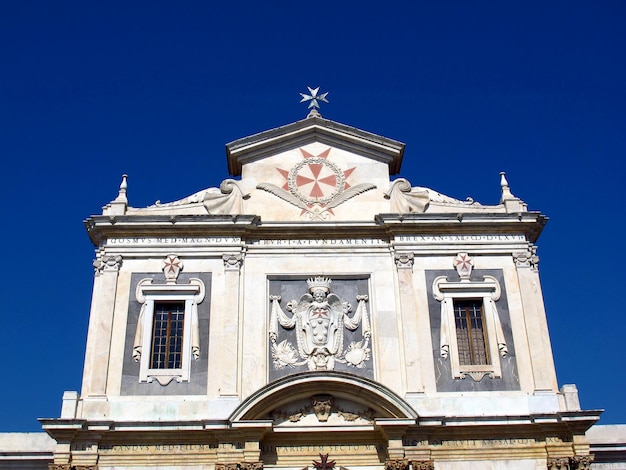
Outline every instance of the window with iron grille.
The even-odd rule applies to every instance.
[[[485,365],[490,363],[489,356],[487,334],[485,326],[483,303],[483,299],[454,299],[454,313],[459,363],[461,365]]]
[[[484,275],[482,281],[474,280],[449,281],[447,276],[438,276],[433,281],[433,295],[441,304],[440,342],[439,355],[442,360],[449,361],[453,378],[464,378],[469,375],[474,381],[481,381],[485,374],[491,378],[502,378],[501,358],[506,357],[508,350],[496,303],[500,299],[501,289],[499,281],[491,275]]]
[[[182,361],[183,341],[185,305],[185,301],[161,301],[154,304],[152,341],[150,369],[176,369],[181,368]]]

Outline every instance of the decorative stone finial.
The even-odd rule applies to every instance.
[[[310,111],[307,118],[314,117],[321,117],[320,113],[316,110],[320,108],[319,107],[319,101],[327,103],[329,102],[326,98],[328,92],[323,93],[319,95],[318,94],[320,87],[313,89],[307,86],[308,90],[310,94],[300,93],[302,98],[300,102],[310,101],[308,108]]]
[[[501,184],[502,191],[501,202],[502,202],[509,199],[515,199],[515,196],[511,193],[508,181],[507,181],[505,172],[500,172],[501,180],[500,184]]]
[[[124,215],[128,206],[127,193],[127,175],[123,173],[121,183],[119,187],[119,191],[117,197],[112,201],[108,204],[103,207],[103,215],[115,216],[116,215]]]
[[[118,195],[114,202],[121,202],[126,203],[128,202],[127,197],[127,181],[128,175],[124,174],[122,176],[122,180],[120,185]]]
[[[525,212],[527,209],[527,205],[520,199],[513,195],[510,189],[509,184],[506,178],[505,172],[500,172],[502,193],[500,203],[505,205],[506,210],[508,213],[521,212]]]

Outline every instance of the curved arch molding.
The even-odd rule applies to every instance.
[[[376,418],[388,418],[415,419],[419,416],[408,403],[388,388],[372,380],[343,372],[331,371],[305,372],[285,377],[271,383],[260,389],[249,397],[235,409],[230,418],[231,422],[268,419],[272,411],[278,408],[287,406],[291,403],[305,399],[317,394],[328,394],[338,399],[344,399],[372,409]]]

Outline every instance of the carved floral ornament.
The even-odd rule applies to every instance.
[[[368,295],[357,295],[358,306],[353,316],[349,316],[352,306],[331,292],[332,279],[321,276],[317,276],[307,280],[309,293],[303,294],[299,300],[290,300],[285,307],[291,315],[284,312],[280,306],[281,296],[270,295],[271,307],[269,334],[273,362],[275,369],[298,366],[306,364],[309,370],[333,370],[336,362],[342,363],[358,368],[364,368],[371,357],[369,345],[371,330],[367,307]],[[344,328],[355,331],[361,325],[363,338],[359,341],[353,341],[343,350]],[[297,340],[297,350],[288,339],[277,343],[279,326],[288,330],[295,329]]]

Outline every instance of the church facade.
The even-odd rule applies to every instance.
[[[65,392],[60,418],[39,420],[53,441],[51,470],[148,468],[228,470],[292,469],[447,470],[474,468],[501,469],[589,469],[593,459],[585,433],[599,418],[600,410],[581,410],[575,385],[558,388],[539,279],[536,243],[547,219],[513,195],[504,174],[500,174],[501,201],[493,205],[458,200],[400,178],[404,147],[403,143],[326,119],[313,110],[306,119],[227,144],[228,180],[179,200],[138,209],[129,205],[125,175],[116,198],[84,222],[96,252],[93,295],[81,392]]]

